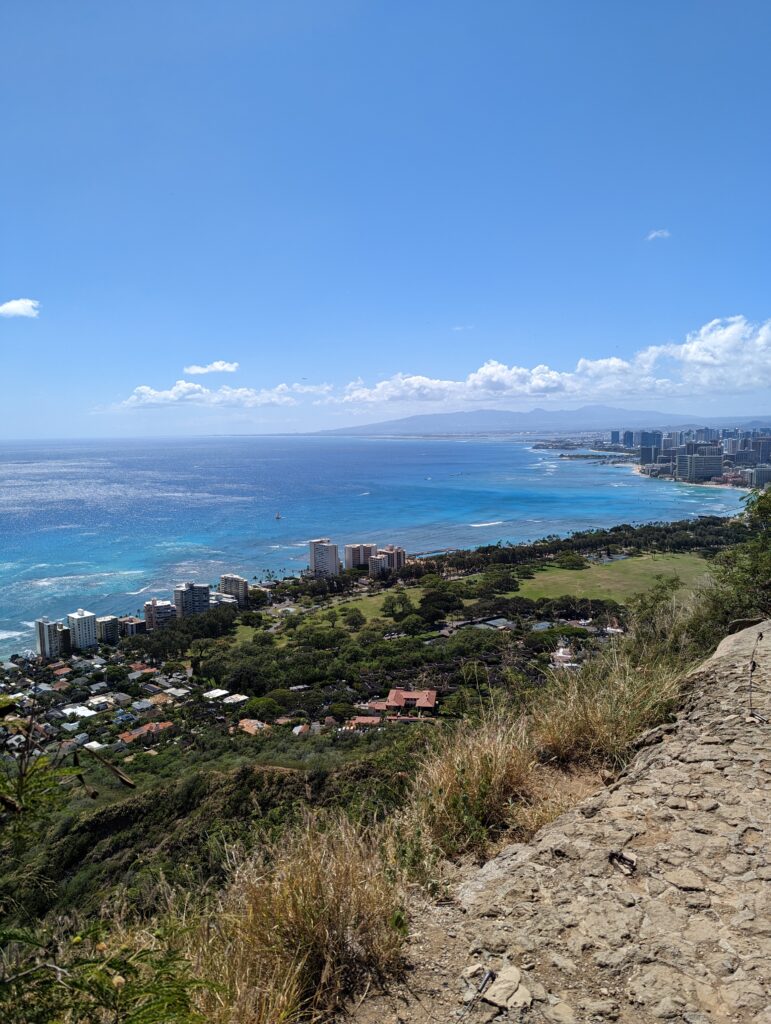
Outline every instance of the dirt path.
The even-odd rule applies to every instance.
[[[470,872],[455,886],[451,905],[428,907],[416,916],[408,954],[412,965],[403,983],[386,993],[371,993],[352,1015],[356,1024],[481,1024],[492,1021],[559,1022],[619,1021],[634,1024],[666,1020],[691,1024],[771,1024],[771,850],[769,846],[771,800],[771,621],[725,639],[714,656],[693,672],[691,697],[677,723],[649,734],[621,780],[576,806],[541,831],[530,844],[513,844],[481,869]],[[748,715],[749,664],[754,653],[755,720]]]

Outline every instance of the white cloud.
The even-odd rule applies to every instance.
[[[330,393],[334,390],[332,385],[326,383],[320,384],[315,384],[295,383],[290,386],[292,391],[299,394],[305,394],[326,395]]]
[[[474,329],[474,324],[469,324],[467,325],[455,325],[450,329],[454,332],[462,332],[469,331]]]
[[[195,364],[185,367],[183,373],[190,375],[201,375],[211,373],[235,373],[239,368],[239,362],[229,362],[222,360],[217,360],[205,365],[201,365]]]
[[[14,317],[37,318],[39,314],[39,308],[40,304],[38,300],[26,298],[20,298],[7,301],[4,303],[0,304],[0,316],[8,318]]]
[[[710,321],[687,336],[683,342],[648,346],[625,358],[610,356],[594,359],[580,357],[572,368],[563,370],[541,363],[529,367],[488,360],[459,380],[401,372],[370,384],[359,378],[338,389],[329,384],[283,383],[271,388],[211,388],[182,379],[166,390],[141,385],[121,404],[125,407],[192,405],[219,407],[293,406],[307,398],[317,405],[335,404],[353,412],[378,406],[433,407],[473,407],[482,403],[501,405],[531,401],[612,402],[619,400],[683,398],[757,392],[769,387],[771,380],[771,320],[757,324],[738,316]]]
[[[652,230],[646,235],[645,240],[650,242],[659,239],[666,239],[671,237],[670,231],[665,228]]]
[[[188,404],[207,406],[227,406],[248,408],[262,406],[284,406],[296,404],[296,399],[292,397],[290,385],[281,384],[271,389],[233,388],[226,385],[214,390],[193,382],[179,380],[170,389],[155,389],[147,385],[141,385],[135,388],[131,395],[120,405],[131,408],[151,406],[166,406]]]
[[[564,371],[540,364],[530,368],[489,360],[461,380],[446,379],[400,373],[369,386],[359,379],[349,383],[335,401],[356,405],[435,403],[468,404],[523,399],[563,399],[587,401],[739,393],[759,390],[771,380],[771,320],[755,325],[742,316],[714,320],[688,335],[684,343],[650,346],[625,359],[614,356],[596,359],[580,358],[573,369]]]

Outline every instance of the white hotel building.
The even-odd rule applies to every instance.
[[[309,564],[310,572],[313,576],[320,577],[338,576],[340,572],[340,564],[337,544],[332,543],[328,537],[309,541]]]
[[[247,579],[236,574],[228,573],[221,576],[219,587],[219,592],[224,595],[229,595],[236,598],[239,607],[247,607],[249,602],[249,584]]]
[[[70,630],[71,645],[73,649],[86,650],[98,647],[96,619],[96,614],[78,608],[76,612],[67,615],[67,624]]]

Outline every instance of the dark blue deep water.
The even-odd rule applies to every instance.
[[[533,451],[526,442],[509,440],[239,437],[234,438],[0,443],[0,657],[32,645],[32,620],[41,615],[59,617],[81,606],[99,614],[135,612],[150,596],[167,596],[175,583],[189,578],[215,582],[222,571],[236,571],[250,578],[271,569],[281,574],[296,572],[307,565],[307,540],[327,535],[341,544],[357,541],[396,542],[413,552],[478,545],[502,540],[527,541],[548,534],[621,523],[679,519],[706,513],[727,514],[740,508],[741,492],[655,481],[636,475],[629,467],[604,467],[561,459],[552,451]]]

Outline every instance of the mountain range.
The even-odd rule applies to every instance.
[[[771,416],[755,418],[699,417],[688,414],[623,409],[600,405],[590,405],[570,410],[550,410],[538,408],[525,412],[489,409],[423,414],[373,423],[319,431],[323,435],[359,436],[370,435],[443,435],[488,433],[495,432],[578,431],[703,426],[735,424],[757,425],[771,423]]]

